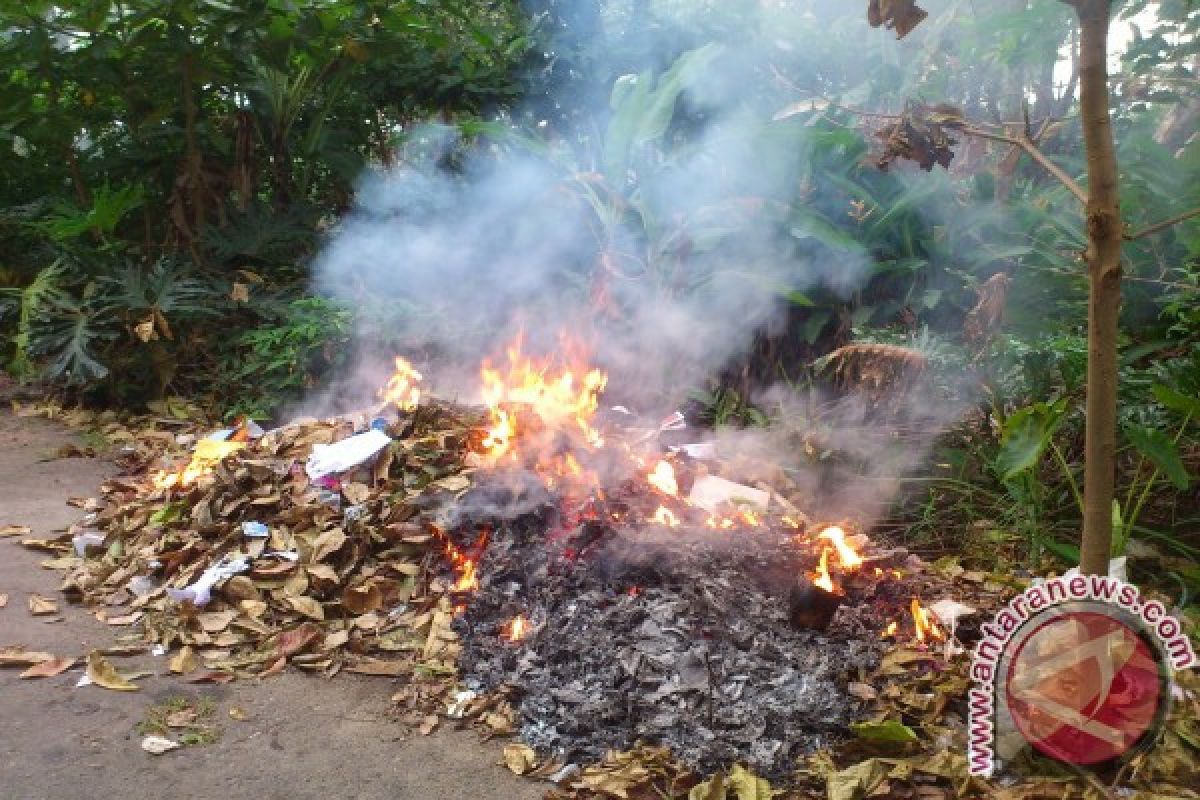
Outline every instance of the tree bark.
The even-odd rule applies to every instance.
[[[1081,543],[1081,572],[1107,575],[1112,539],[1112,514],[1116,461],[1117,347],[1121,281],[1120,262],[1123,232],[1118,201],[1118,171],[1110,116],[1107,65],[1107,43],[1110,15],[1110,0],[1067,0],[1076,10],[1080,23],[1080,104],[1088,173],[1087,229],[1089,242],[1085,257],[1089,280],[1088,368],[1086,410],[1083,531]]]

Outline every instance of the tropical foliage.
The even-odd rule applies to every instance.
[[[976,406],[965,424],[937,444],[934,476],[912,481],[890,522],[925,547],[961,548],[1019,563],[1077,555],[1087,280],[1078,256],[1087,239],[1076,199],[1040,166],[1002,142],[960,140],[950,169],[880,171],[874,163],[882,114],[901,114],[910,102],[945,103],[965,119],[1028,132],[1051,161],[1072,177],[1085,173],[1076,104],[1078,34],[1068,8],[1050,0],[928,1],[931,17],[900,45],[885,35],[864,36],[861,5],[800,0],[685,3],[434,0],[419,3],[88,0],[63,6],[38,1],[0,3],[0,147],[8,153],[0,198],[0,305],[8,370],[98,400],[139,403],[173,393],[204,397],[223,411],[270,415],[343,365],[356,312],[307,295],[309,271],[322,236],[352,207],[361,174],[423,156],[406,142],[428,120],[460,130],[460,153],[486,147],[498,157],[544,158],[594,218],[597,258],[581,264],[580,286],[592,286],[606,254],[637,263],[625,272],[675,292],[707,292],[722,247],[736,248],[745,225],[768,226],[786,246],[749,268],[795,275],[777,264],[866,252],[865,277],[851,290],[808,282],[778,286],[788,324],[762,333],[753,349],[696,394],[710,423],[754,424],[774,415],[755,392],[781,379],[803,387],[822,382],[816,359],[850,340],[919,345],[948,392]],[[1124,267],[1120,484],[1114,513],[1119,551],[1157,548],[1183,577],[1194,581],[1200,513],[1192,486],[1200,461],[1200,223],[1194,218],[1131,242]],[[1200,16],[1186,0],[1114,3],[1133,25],[1120,59],[1115,108],[1124,216],[1132,231],[1200,204]],[[769,188],[732,178],[722,192],[681,208],[667,191],[678,164],[713,146],[711,102],[738,97],[734,146],[779,167]],[[427,156],[450,175],[462,166],[454,151]],[[763,212],[746,222],[747,196]]]

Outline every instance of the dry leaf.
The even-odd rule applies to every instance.
[[[77,659],[73,658],[63,658],[55,657],[39,663],[20,673],[19,678],[43,678],[56,676],[64,672],[76,663]]]
[[[288,597],[286,601],[291,608],[301,614],[311,619],[323,621],[325,618],[323,609],[320,603],[316,600],[307,596],[298,596],[294,597]]]
[[[311,561],[315,563],[323,561],[339,550],[348,541],[345,533],[339,528],[335,528],[321,534],[314,543],[313,555]]]
[[[505,746],[503,752],[504,763],[512,772],[518,775],[523,775],[534,769],[537,764],[536,753],[527,745],[519,743],[510,743]]]
[[[28,607],[31,614],[37,616],[50,615],[58,613],[58,606],[56,601],[50,598],[37,594],[31,594],[28,598]]]
[[[113,666],[99,651],[94,650],[87,656],[87,675],[91,682],[103,688],[118,691],[137,691],[138,687],[119,674]]]
[[[250,288],[248,284],[239,282],[234,282],[231,287],[230,300],[235,303],[248,303],[250,298]]]
[[[53,654],[42,651],[30,651],[21,646],[8,646],[0,648],[0,667],[23,666],[28,666],[41,663],[56,658]]]
[[[423,719],[419,729],[421,735],[427,736],[433,733],[437,728],[439,724],[439,717],[434,714],[430,714]]]
[[[6,525],[0,527],[0,538],[6,537],[27,536],[32,534],[32,528],[24,525]]]
[[[209,612],[197,614],[196,618],[203,630],[208,633],[218,633],[224,630],[237,616],[237,612],[231,610],[219,612]]]
[[[8,602],[9,596],[7,593],[0,593],[0,609],[6,607]]]
[[[197,718],[197,711],[193,708],[185,708],[172,712],[166,715],[164,722],[168,728],[187,728],[192,726],[195,722]]]
[[[322,628],[310,622],[291,630],[280,633],[277,639],[275,652],[279,656],[286,658],[302,651],[322,636]]]
[[[185,674],[195,671],[199,666],[199,662],[192,647],[190,646],[184,646],[169,662],[169,669],[172,673],[179,674]]]
[[[246,721],[251,717],[245,710],[238,706],[233,706],[229,708],[228,713],[229,717],[237,721]]]

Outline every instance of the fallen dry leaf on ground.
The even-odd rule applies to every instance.
[[[28,526],[20,525],[7,525],[0,527],[0,537],[28,536],[32,533],[32,529]]]
[[[510,743],[504,747],[503,754],[504,763],[512,772],[518,775],[523,775],[534,769],[537,764],[537,757],[535,752],[527,745],[520,743]]]
[[[43,678],[56,676],[64,672],[75,664],[77,660],[76,658],[65,658],[55,657],[39,663],[20,673],[19,678]]]
[[[50,598],[37,594],[31,594],[28,598],[28,607],[31,614],[37,616],[57,614],[58,610],[58,605],[56,601]]]
[[[8,603],[9,595],[6,593],[0,593],[0,609],[6,607]]]
[[[195,671],[199,666],[199,662],[191,646],[186,645],[169,661],[168,668],[172,673],[181,674],[186,674]]]
[[[138,687],[123,677],[103,655],[94,650],[87,657],[87,675],[91,682],[103,688],[118,691],[137,691]]]
[[[0,667],[27,666],[38,664],[56,658],[53,654],[42,651],[31,651],[26,649],[21,645],[0,647]]]

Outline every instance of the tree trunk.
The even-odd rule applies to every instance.
[[[1107,43],[1110,15],[1110,0],[1069,0],[1076,10],[1081,24],[1080,57],[1080,105],[1088,171],[1087,229],[1089,242],[1085,257],[1089,279],[1088,367],[1086,413],[1083,529],[1081,545],[1081,571],[1093,574],[1107,574],[1110,555],[1116,458],[1117,356],[1118,320],[1120,301],[1122,226],[1118,201],[1118,172],[1110,117],[1107,66]]]

